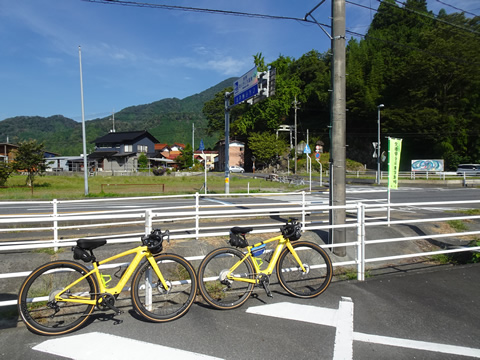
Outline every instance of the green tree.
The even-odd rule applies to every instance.
[[[141,153],[138,158],[138,167],[140,170],[141,171],[146,171],[146,170],[148,167],[148,159],[145,153]]]
[[[191,144],[186,144],[185,149],[181,150],[181,154],[176,158],[176,160],[182,169],[186,169],[192,167],[193,165],[193,150]]]
[[[27,175],[26,180],[26,185],[33,187],[35,178],[37,176],[43,176],[47,167],[45,156],[44,143],[39,143],[35,140],[27,140],[19,143],[14,162],[14,170],[21,172],[26,172]]]
[[[13,163],[7,163],[2,161],[1,163],[0,161],[0,186],[5,186],[6,183],[11,174],[15,171],[13,165]]]
[[[255,156],[257,164],[262,164],[266,166],[274,164],[278,157],[284,154],[288,146],[282,138],[277,139],[275,134],[267,132],[262,133],[253,133],[249,136],[248,145],[251,151],[253,156]]]

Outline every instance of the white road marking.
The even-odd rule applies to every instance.
[[[134,359],[148,359],[158,357],[164,359],[213,360],[218,358],[163,346],[108,334],[96,332],[90,333],[63,337],[45,341],[33,348],[35,350],[76,360],[90,360],[94,358],[103,359],[129,360]]]
[[[268,305],[264,305],[248,308],[246,312],[255,314],[305,322],[328,326],[336,327],[336,335],[334,349],[333,359],[336,360],[342,359],[346,360],[353,359],[353,341],[358,341],[398,347],[456,355],[466,356],[476,358],[480,358],[480,349],[428,342],[360,333],[353,331],[353,303],[350,298],[343,297],[339,304],[338,310],[307,305],[302,305],[290,303],[279,303]]]
[[[301,305],[285,302],[266,305],[262,305],[248,308],[246,312],[255,314],[294,320],[311,323],[328,326],[335,326],[337,313],[338,310],[334,309],[324,308],[308,305]]]
[[[426,342],[406,339],[388,337],[354,332],[354,340],[359,341],[379,344],[413,349],[457,355],[467,356],[476,358],[480,358],[480,349],[435,343]]]
[[[353,359],[353,303],[351,298],[343,297],[339,304],[339,308],[337,314],[336,331],[333,360]]]

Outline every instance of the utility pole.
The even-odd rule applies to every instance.
[[[88,182],[88,164],[87,157],[86,142],[85,119],[84,105],[83,82],[82,64],[81,55],[81,46],[78,47],[79,51],[80,79],[81,101],[82,126],[83,148],[83,152],[84,174],[84,193],[86,197],[89,193]]]
[[[295,144],[294,151],[294,161],[295,163],[294,170],[295,176],[297,173],[297,110],[299,109],[298,105],[300,105],[300,102],[297,102],[297,99],[295,95],[294,101],[293,103],[295,112],[294,121],[294,146]]]
[[[331,164],[330,201],[330,205],[335,206],[344,206],[346,202],[346,76],[345,25],[346,21],[345,16],[345,0],[332,0],[332,41],[331,39],[333,53],[332,72],[332,102],[331,109],[332,125]],[[331,225],[336,225],[345,224],[346,220],[346,213],[345,209],[334,209],[330,218]],[[346,243],[346,233],[344,228],[336,228],[331,231],[330,243]],[[335,254],[342,257],[346,255],[346,247],[333,248]]]
[[[192,166],[194,165],[194,161],[195,157],[194,152],[195,152],[194,139],[194,131],[195,133],[194,123],[192,123]]]
[[[115,111],[113,108],[112,113],[112,132],[115,133]]]

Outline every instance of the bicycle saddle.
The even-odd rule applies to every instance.
[[[233,227],[229,230],[234,234],[245,234],[250,232],[254,229],[251,227]]]
[[[92,250],[97,248],[106,244],[106,239],[78,239],[77,242],[77,246],[82,249],[87,250]]]

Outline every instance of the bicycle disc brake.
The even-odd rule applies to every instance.
[[[158,292],[162,295],[168,295],[171,291],[173,286],[171,281],[165,280],[166,283],[168,287],[168,289],[167,290],[159,280],[158,283],[156,287]]]
[[[230,287],[233,281],[227,278],[227,273],[228,275],[229,271],[228,269],[223,269],[225,270],[220,271],[219,277],[219,281],[223,284],[228,286],[229,287]]]
[[[305,267],[305,272],[303,271],[301,267],[299,267],[299,271],[300,271],[302,276],[305,275],[307,275],[308,274],[310,270],[310,266],[307,264],[303,264],[304,269]]]

